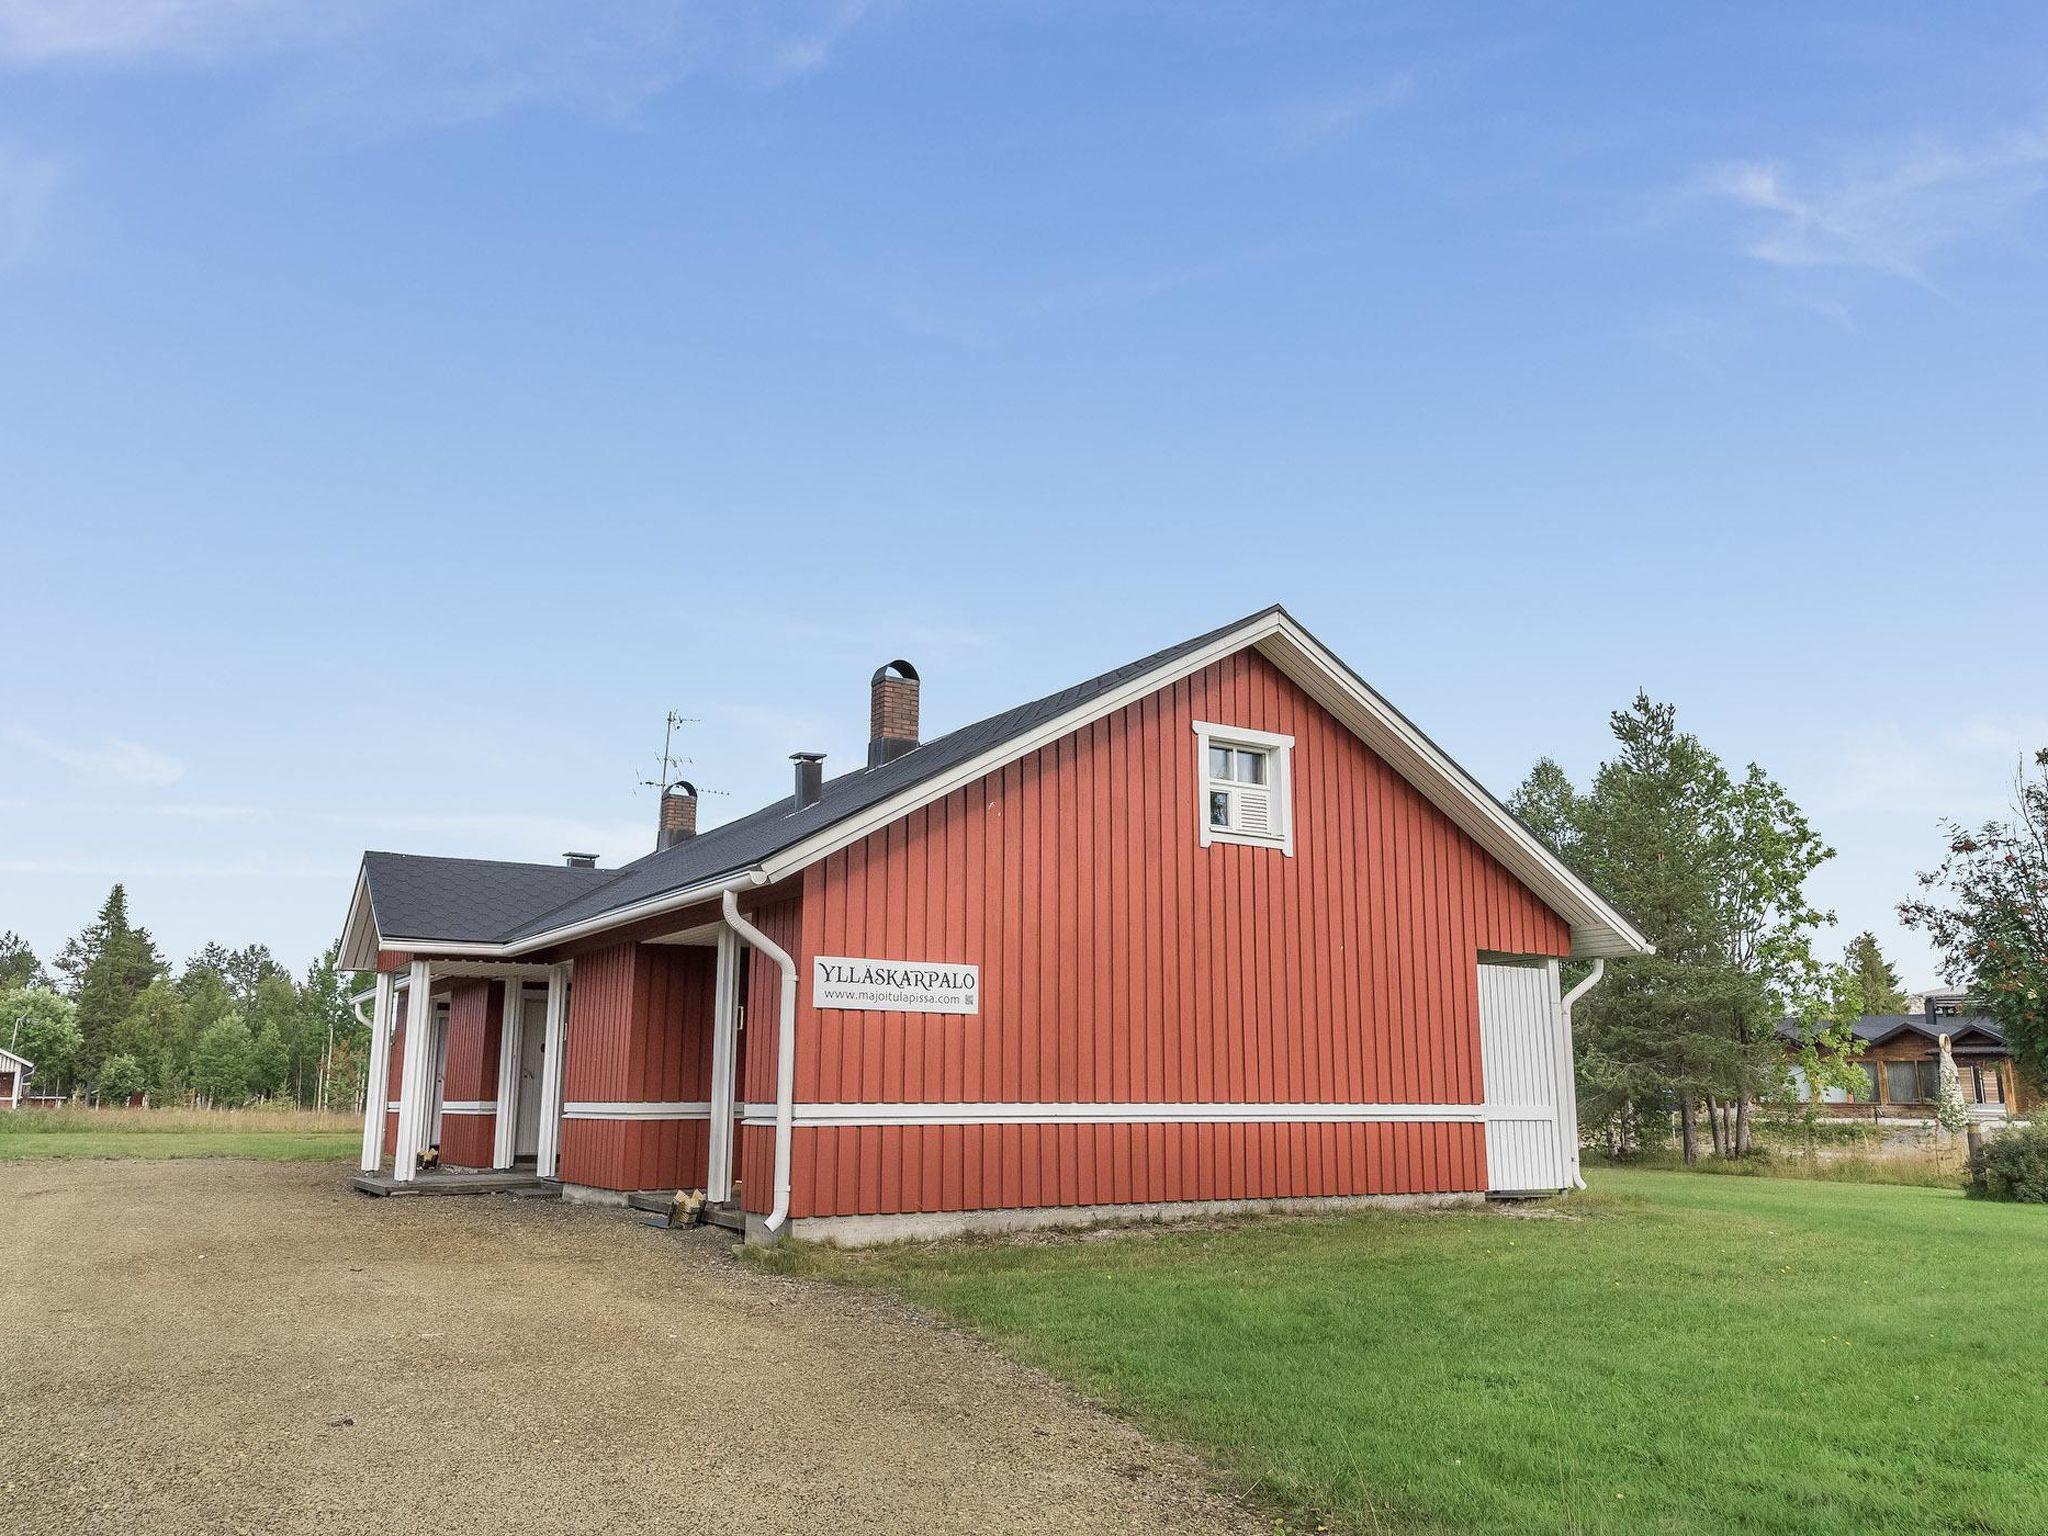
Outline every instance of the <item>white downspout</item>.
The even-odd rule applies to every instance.
[[[728,889],[721,893],[725,920],[746,941],[775,962],[781,971],[781,984],[777,1044],[776,1112],[774,1138],[774,1205],[763,1226],[769,1234],[778,1233],[787,1220],[791,1196],[795,1051],[794,1031],[798,984],[796,965],[792,957],[740,914],[734,890]]]
[[[1560,1115],[1572,1141],[1571,1171],[1574,1188],[1583,1190],[1586,1186],[1581,1173],[1577,1151],[1578,1131],[1576,1112],[1576,1079],[1574,1045],[1571,1018],[1574,1004],[1602,981],[1605,967],[1604,958],[1595,958],[1589,973],[1560,999],[1559,1008],[1567,1068],[1562,1085],[1564,1102]]]

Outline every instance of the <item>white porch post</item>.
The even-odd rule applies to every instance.
[[[360,1167],[366,1173],[376,1172],[382,1160],[389,1073],[389,1048],[396,1006],[396,974],[380,971],[376,976],[365,1084],[364,1123]]]
[[[407,1013],[393,1177],[398,1182],[412,1182],[417,1174],[418,1155],[422,1147],[421,1134],[426,1115],[435,1036],[431,990],[431,968],[427,961],[415,959],[411,967],[408,988]]]
[[[565,964],[550,966],[548,974],[547,1008],[536,1163],[536,1177],[551,1179],[558,1176],[564,1057],[568,1007],[569,967]]]
[[[493,1169],[510,1169],[514,1164],[523,1032],[523,980],[517,976],[508,976],[504,982],[492,1162]]]
[[[731,1199],[731,1147],[738,988],[739,936],[729,925],[721,922],[717,937],[711,1065],[709,1137],[706,1199],[715,1205]]]

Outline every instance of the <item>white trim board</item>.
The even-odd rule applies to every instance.
[[[444,1101],[441,1107],[443,1115],[494,1115],[497,1110],[497,1101]]]
[[[712,1110],[708,1101],[635,1102],[594,1101],[573,1101],[563,1104],[562,1115],[563,1120],[681,1120],[708,1119]]]
[[[447,945],[474,954],[519,955],[715,898],[721,890],[774,883],[981,778],[1247,647],[1253,647],[1342,723],[1571,926],[1573,955],[1608,958],[1650,953],[1653,947],[1634,925],[1572,871],[1460,766],[1283,610],[1276,608],[1255,616],[1194,650],[1109,690],[1059,716],[862,810],[747,868],[735,869],[611,912],[507,944]],[[383,947],[430,953],[430,948],[394,937],[381,940]]]
[[[793,1109],[797,1126],[935,1126],[1013,1124],[1312,1123],[1550,1121],[1555,1113],[1541,1105],[1345,1103],[1017,1103],[800,1103]],[[746,1105],[743,1123],[752,1126],[773,1124],[773,1105]]]

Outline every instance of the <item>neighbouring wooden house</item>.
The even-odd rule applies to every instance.
[[[1865,1046],[1856,1059],[1866,1082],[1852,1094],[1832,1088],[1822,1090],[1823,1109],[1833,1117],[1930,1121],[1939,1087],[1940,1039],[1948,1035],[1963,1095],[1973,1114],[1988,1121],[2029,1116],[2036,1098],[2018,1076],[2002,1031],[1992,1018],[1967,1012],[1967,1000],[1957,991],[1925,994],[1918,1012],[1863,1017],[1851,1027]],[[1800,1032],[1789,1019],[1780,1028],[1790,1050],[1796,1050]],[[1811,1098],[1806,1085],[1794,1070],[1801,1103]]]
[[[32,1061],[10,1050],[0,1047],[0,1104],[11,1110],[18,1108],[26,1093],[26,1085],[34,1070]]]
[[[893,661],[870,679],[867,761],[831,778],[816,753],[796,754],[793,794],[725,825],[700,830],[691,785],[662,791],[655,850],[620,868],[366,853],[343,934],[343,965],[375,976],[370,1100],[364,1126],[365,1184],[410,1183],[434,1148],[442,1168],[529,1169],[576,1198],[695,1188],[750,1235],[844,1240],[1278,1202],[1556,1192],[1579,1182],[1569,1009],[1608,958],[1648,952],[1643,936],[1422,733],[1278,606],[985,720],[925,739],[916,669]],[[1559,966],[1574,955],[1594,972],[1567,996]]]

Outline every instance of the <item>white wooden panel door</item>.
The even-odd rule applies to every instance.
[[[1563,1124],[1569,1105],[1570,1049],[1562,1034],[1556,967],[1542,964],[1480,963],[1478,983],[1489,1189],[1502,1194],[1562,1191],[1575,1184],[1576,1127]]]
[[[542,1069],[544,1060],[546,1012],[545,996],[537,994],[522,999],[520,1067],[515,1108],[514,1156],[522,1158],[535,1157],[538,1150]]]

